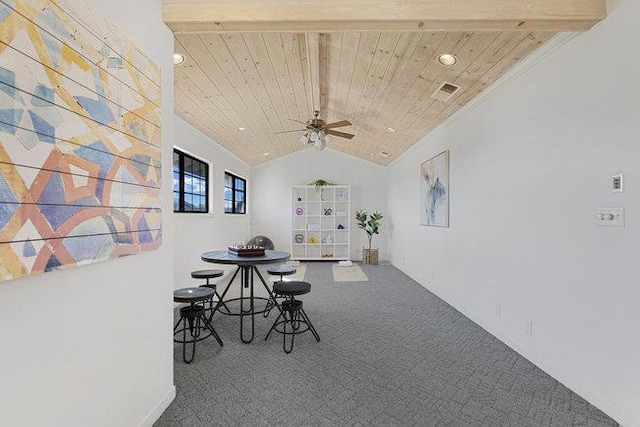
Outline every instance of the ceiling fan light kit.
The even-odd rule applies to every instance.
[[[319,151],[323,150],[327,145],[332,140],[334,136],[347,139],[351,139],[355,136],[352,134],[331,130],[334,128],[347,126],[351,126],[351,122],[347,120],[342,120],[337,122],[327,123],[323,120],[318,118],[319,114],[319,111],[314,111],[314,118],[309,120],[305,124],[307,128],[293,131],[278,132],[275,134],[304,131],[304,134],[299,138],[299,142],[304,146],[311,144]],[[293,119],[289,119],[293,121],[298,121]]]

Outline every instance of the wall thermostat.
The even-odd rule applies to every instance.
[[[613,175],[612,180],[612,192],[623,192],[623,174],[619,174],[617,175]]]

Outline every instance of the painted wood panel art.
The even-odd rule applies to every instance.
[[[90,14],[77,19],[65,6],[64,0],[0,0],[0,281],[132,254],[158,248],[161,242],[161,207],[160,194],[161,174],[160,69],[107,22]]]
[[[449,227],[449,152],[445,151],[422,163],[420,169],[421,224],[430,226]]]

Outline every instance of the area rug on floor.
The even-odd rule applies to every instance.
[[[335,282],[358,282],[369,281],[368,277],[364,273],[359,265],[354,264],[351,266],[346,267],[342,267],[337,264],[333,264],[332,267],[333,273],[333,277]]]

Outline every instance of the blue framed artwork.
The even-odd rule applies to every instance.
[[[420,220],[422,225],[442,227],[449,227],[449,152],[445,151],[432,158],[423,162],[420,166]]]

